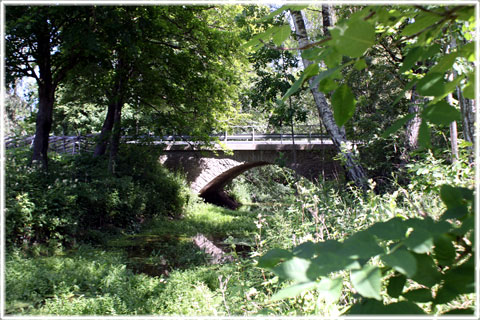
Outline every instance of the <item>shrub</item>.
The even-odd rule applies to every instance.
[[[167,171],[158,161],[157,152],[128,146],[121,149],[115,174],[109,173],[106,159],[93,157],[88,154],[74,156],[54,154],[50,162],[48,172],[28,166],[28,150],[14,150],[7,153],[6,178],[6,209],[7,245],[39,243],[55,240],[65,243],[73,243],[76,238],[87,240],[99,240],[95,230],[115,232],[120,229],[135,230],[143,222],[155,216],[177,216],[182,213],[190,198],[190,192],[182,178]]]

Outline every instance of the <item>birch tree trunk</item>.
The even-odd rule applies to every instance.
[[[319,116],[325,127],[333,143],[345,161],[347,177],[355,183],[359,187],[365,190],[368,188],[367,183],[367,177],[363,168],[358,162],[354,155],[347,147],[347,141],[344,127],[339,127],[335,122],[331,108],[324,94],[319,91],[317,87],[313,87],[311,91],[318,110]],[[309,44],[308,36],[303,17],[301,11],[290,10],[294,23],[297,40],[300,48]],[[302,61],[305,69],[306,68],[313,63],[306,59],[302,58]],[[309,81],[309,83],[314,82],[316,77],[312,77]]]
[[[418,115],[419,109],[419,105],[423,103],[416,91],[414,86],[411,92],[411,103],[407,111],[411,114],[415,114],[414,118],[413,118],[407,122],[406,126],[405,135],[406,133],[405,142],[405,151],[401,153],[401,158],[402,162],[406,164],[409,160],[409,153],[414,150],[418,149],[418,140],[419,130],[421,123],[421,119]]]

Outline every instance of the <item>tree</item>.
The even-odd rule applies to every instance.
[[[352,151],[348,149],[345,129],[335,121],[331,108],[324,94],[318,90],[315,84],[317,78],[315,76],[309,78],[310,88],[313,96],[322,122],[337,149],[341,154],[345,161],[345,165],[348,177],[359,187],[366,189],[367,177],[365,171],[359,163]],[[300,48],[308,47],[310,44],[302,13],[300,11],[290,10],[294,24],[298,43]],[[310,67],[315,67],[316,64],[302,56],[305,71]],[[346,89],[341,98],[345,98],[350,99],[351,93]],[[323,21],[330,21],[331,19],[327,18]]]
[[[134,133],[139,135],[151,133],[162,134],[175,132],[191,135],[200,140],[209,140],[209,135],[222,119],[229,114],[236,100],[234,85],[238,83],[242,68],[242,57],[237,51],[239,39],[235,29],[229,32],[227,26],[232,27],[233,17],[240,9],[227,10],[207,7],[157,6],[153,7],[95,7],[95,34],[102,51],[92,63],[75,72],[75,77],[70,77],[64,88],[69,93],[69,102],[88,103],[108,106],[100,135],[94,152],[95,156],[103,156],[107,151],[112,165],[119,147],[120,133],[132,132],[131,121],[124,122],[122,111],[126,108],[135,110]]]
[[[418,141],[420,148],[430,148],[430,125],[441,126],[448,121],[460,120],[459,111],[441,100],[456,89],[460,83],[463,91],[469,93],[472,88],[472,74],[466,74],[450,82],[445,81],[445,74],[450,70],[457,59],[473,59],[473,43],[469,43],[446,55],[437,55],[437,45],[430,43],[454,21],[466,21],[470,29],[473,16],[471,7],[465,6],[443,7],[431,9],[427,7],[394,8],[389,11],[383,7],[365,7],[358,10],[329,29],[331,36],[309,43],[304,22],[298,7],[287,5],[269,14],[270,18],[286,10],[290,10],[295,22],[299,44],[297,48],[288,49],[277,45],[287,39],[289,35],[281,32],[282,28],[271,29],[257,35],[245,45],[255,48],[262,45],[273,38],[278,50],[301,50],[305,69],[283,99],[299,90],[303,83],[308,83],[314,95],[319,112],[330,135],[337,145],[345,135],[341,127],[351,119],[355,111],[356,101],[349,84],[342,83],[341,72],[349,66],[353,65],[360,70],[367,67],[365,56],[372,46],[395,33],[393,47],[398,47],[405,57],[399,72],[407,74],[404,90],[392,104],[396,105],[406,92],[415,86],[418,94],[424,97],[431,97],[423,107],[419,108],[418,115],[422,120],[419,128]],[[415,74],[410,70],[415,64],[429,58],[435,54],[434,67],[420,74]],[[329,90],[333,92],[331,101],[333,112],[329,109],[325,97],[314,92],[322,87],[322,82],[330,83]],[[399,129],[416,115],[411,113],[398,120],[385,132],[384,137]],[[328,70],[320,68],[319,63],[324,61]],[[355,159],[346,169],[356,168]],[[386,47],[385,51],[392,55]],[[350,178],[355,179],[355,174]]]
[[[466,188],[443,185],[440,189],[440,197],[447,209],[438,217],[408,218],[396,218],[374,224],[367,229],[355,233],[342,242],[332,240],[316,243],[310,242],[302,243],[291,251],[281,249],[271,250],[259,259],[258,266],[270,269],[281,278],[294,281],[294,285],[280,290],[272,299],[277,300],[295,296],[306,290],[318,288],[324,298],[335,301],[341,296],[343,278],[331,279],[331,273],[342,270],[347,271],[352,285],[361,297],[347,312],[353,314],[420,314],[425,312],[417,303],[431,303],[431,313],[437,312],[436,306],[450,303],[462,294],[475,292],[474,247],[474,192]],[[464,26],[468,33],[474,20],[474,6],[415,6],[411,7],[365,7],[330,29],[331,37],[299,47],[304,50],[316,46],[323,46],[301,54],[316,60],[325,60],[329,69],[324,72],[315,67],[308,66],[292,88],[292,92],[313,77],[336,80],[333,75],[338,68],[342,69],[349,65],[367,65],[363,58],[368,50],[391,32],[396,34],[395,42],[402,53],[402,65],[396,74],[407,79],[403,92],[395,100],[401,100],[406,93],[414,88],[419,97],[413,96],[414,101],[425,101],[415,113],[411,112],[399,119],[384,133],[384,138],[398,130],[417,115],[421,121],[418,130],[418,146],[424,149],[431,148],[431,130],[435,128],[444,129],[452,123],[461,120],[461,114],[454,104],[453,99],[444,100],[450,94],[461,92],[471,97],[473,86],[473,77],[469,70],[475,52],[473,43],[467,43],[449,52],[441,51],[441,44],[448,43],[451,26],[458,23]],[[334,118],[337,123],[345,123],[352,118],[356,103],[348,103],[349,87],[343,84],[336,87],[332,97]],[[456,64],[463,64],[467,67],[462,74],[453,79],[449,77]],[[407,280],[417,282],[423,288],[407,291],[403,290]],[[382,260],[382,270],[369,260],[375,257]],[[474,311],[459,308],[448,311],[451,314]],[[402,300],[394,303],[391,299],[401,296]],[[336,93],[342,103],[334,102]],[[383,283],[387,286],[386,294],[382,292]],[[319,83],[310,83],[311,89]],[[424,64],[431,57],[430,64]]]
[[[91,19],[88,7],[38,6],[7,6],[6,15],[6,68],[7,82],[12,83],[16,79],[23,77],[31,77],[35,79],[38,86],[38,109],[36,119],[36,128],[33,148],[32,161],[39,161],[45,170],[48,165],[48,142],[52,124],[52,120],[56,89],[74,67],[88,57],[88,53],[84,44],[89,41]]]

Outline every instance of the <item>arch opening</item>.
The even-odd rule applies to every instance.
[[[207,202],[234,210],[238,208],[241,205],[237,202],[225,192],[223,188],[231,181],[238,176],[248,170],[253,168],[273,164],[269,162],[261,161],[260,162],[246,163],[232,168],[226,171],[219,175],[211,181],[204,187],[200,190],[199,195],[201,197]]]

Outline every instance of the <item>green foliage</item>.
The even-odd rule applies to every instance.
[[[332,257],[329,242],[308,243],[310,254],[306,256],[300,251],[293,249],[292,253],[285,251],[270,251],[259,259],[259,266],[264,266],[270,269],[281,278],[294,281],[295,285],[288,291],[282,291],[282,298],[299,294],[302,289],[310,289],[315,286],[312,282],[317,283],[331,272],[338,270],[351,270],[350,279],[353,287],[363,298],[350,308],[350,313],[361,314],[382,313],[424,313],[421,307],[414,305],[418,303],[432,302],[434,306],[448,303],[462,294],[474,292],[473,257],[473,246],[469,239],[473,232],[473,225],[469,221],[469,217],[473,217],[473,192],[468,189],[443,185],[440,191],[441,197],[447,208],[446,212],[455,208],[463,208],[465,215],[452,219],[441,216],[438,222],[430,218],[391,219],[385,222],[377,222],[364,231],[356,232],[342,242],[335,242],[335,252]],[[405,279],[410,279],[428,288],[404,291]],[[391,299],[400,296],[407,300],[391,304]],[[381,270],[374,261],[377,256],[383,261]],[[387,295],[382,290],[382,285],[388,281]],[[367,299],[370,297],[384,302],[380,304]],[[400,303],[407,309],[400,309]],[[469,226],[461,229],[465,223]]]
[[[335,121],[340,128],[343,125],[353,116],[355,108],[355,104],[356,102],[353,94],[348,86],[343,85],[336,89],[332,96],[332,106],[334,113],[334,117]]]
[[[171,174],[158,163],[158,155],[148,150],[142,151],[136,148],[124,148],[121,153],[116,175],[109,174],[105,160],[92,158],[89,154],[73,157],[66,155],[58,155],[47,173],[28,166],[28,151],[16,149],[8,155],[9,160],[6,169],[6,211],[7,243],[28,245],[39,242],[56,241],[71,243],[78,239],[88,239],[95,240],[94,231],[99,229],[114,231],[118,228],[134,230],[142,222],[156,216],[177,216],[182,213],[190,198],[188,188],[180,178]]]

